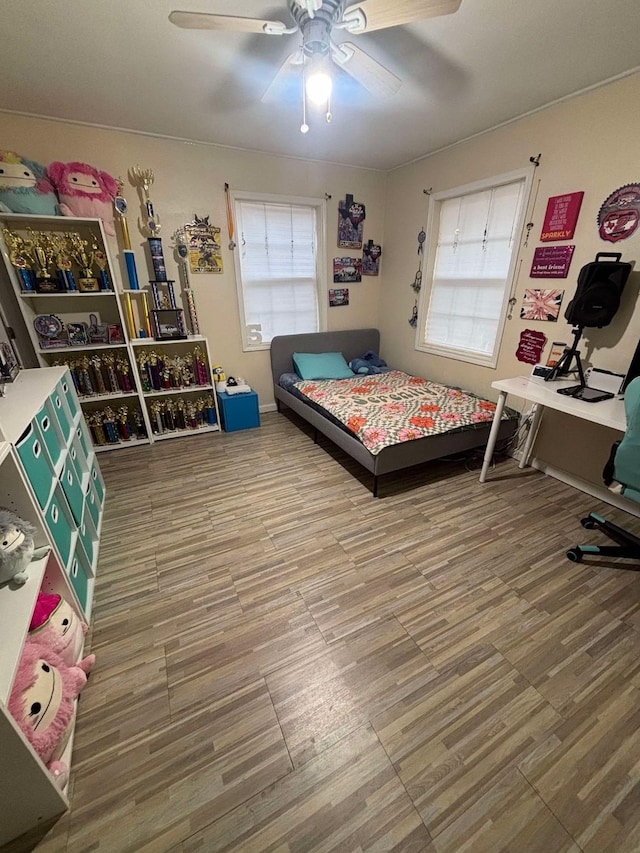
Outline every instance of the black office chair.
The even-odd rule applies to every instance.
[[[603,471],[604,482],[608,487],[615,481],[622,486],[621,492],[625,497],[640,502],[640,376],[627,385],[624,401],[627,424],[624,437],[613,445],[609,459]],[[567,557],[574,562],[580,562],[585,555],[597,555],[630,558],[640,561],[640,537],[608,521],[596,513],[591,513],[580,521],[585,529],[599,529],[617,544],[609,546],[587,545],[577,546],[567,551]]]

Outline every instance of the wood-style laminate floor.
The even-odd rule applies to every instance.
[[[108,492],[90,641],[98,661],[79,705],[72,779],[72,808],[37,846],[39,853],[107,853],[252,851],[414,851],[418,853],[638,853],[640,843],[640,574],[604,564],[574,565],[563,556],[567,546],[601,537],[580,528],[579,518],[594,508],[625,524],[630,518],[532,470],[520,472],[511,460],[498,466],[483,487],[463,463],[439,462],[382,481],[380,500],[371,497],[369,475],[336,450],[326,453],[295,420],[275,413],[265,416],[260,430],[187,438],[100,456]]]

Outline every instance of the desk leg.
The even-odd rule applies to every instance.
[[[530,428],[522,453],[521,459],[518,468],[522,469],[527,465],[533,444],[535,440],[542,416],[545,407],[541,404],[534,404],[534,412]]]
[[[486,448],[481,472],[479,482],[484,484],[493,455],[507,395],[505,391],[500,391]]]

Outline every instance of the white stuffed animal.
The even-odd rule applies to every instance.
[[[10,510],[0,509],[0,584],[12,581],[17,584],[23,585],[28,577],[28,567],[33,559],[39,559],[47,554],[50,549],[46,547],[35,549],[33,536],[35,529],[30,523],[22,519]]]

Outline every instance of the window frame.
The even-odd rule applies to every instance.
[[[447,358],[496,369],[498,361],[505,329],[509,300],[512,292],[521,245],[523,230],[533,182],[534,167],[530,166],[431,194],[429,201],[425,246],[427,255],[418,305],[418,319],[415,335],[415,350]],[[455,198],[491,189],[521,180],[524,182],[521,206],[513,229],[514,241],[498,322],[498,326],[492,353],[487,355],[457,348],[429,343],[425,341],[427,319],[430,307],[433,290],[433,277],[440,220],[439,210],[442,202]]]
[[[284,195],[237,190],[230,192],[234,220],[237,224],[236,201],[244,201],[269,204],[295,205],[315,208],[316,218],[316,295],[318,307],[318,332],[327,331],[327,311],[322,289],[326,280],[326,257],[327,249],[326,226],[326,199],[322,198]],[[241,235],[238,231],[235,236],[234,262],[242,347],[243,352],[250,352],[270,350],[271,341],[252,344],[248,339],[248,326],[246,318],[240,253],[241,247]]]

